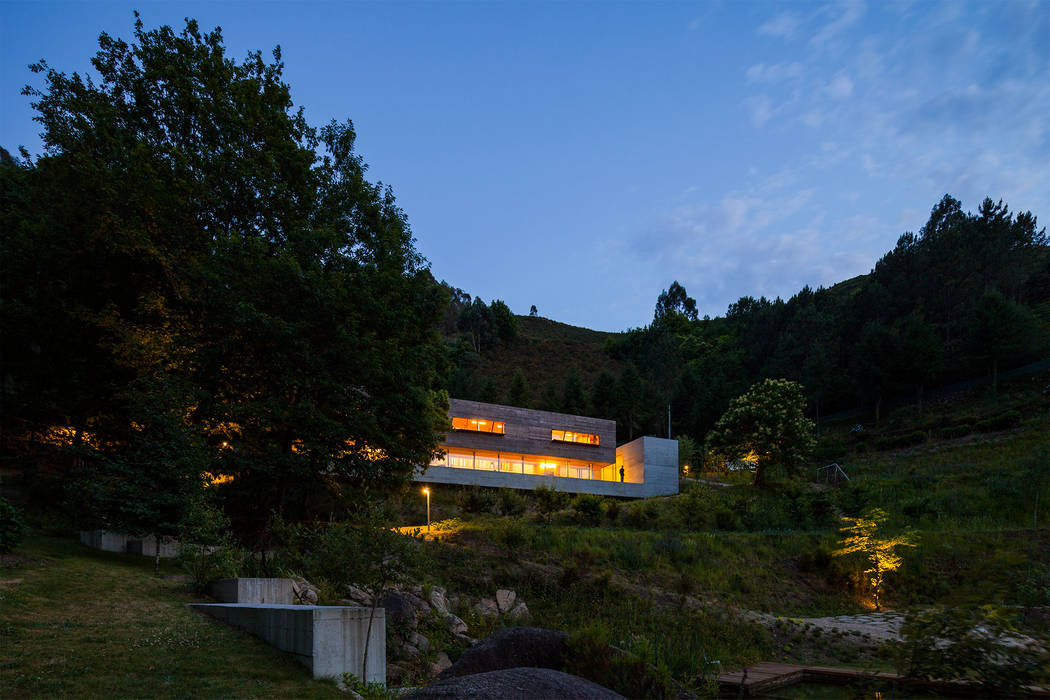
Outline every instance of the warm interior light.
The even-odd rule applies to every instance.
[[[427,495],[429,495],[430,492],[428,488],[424,488],[422,492]]]

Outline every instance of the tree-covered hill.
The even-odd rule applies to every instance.
[[[886,405],[907,401],[920,408],[929,389],[985,376],[993,394],[1002,370],[1047,359],[1050,348],[1050,247],[1032,212],[1012,213],[1006,204],[986,199],[975,213],[966,212],[959,201],[947,195],[933,207],[928,223],[917,233],[906,232],[869,274],[851,278],[828,288],[804,288],[788,300],[744,297],[729,306],[725,316],[697,318],[696,305],[676,281],[656,300],[654,318],[648,325],[619,334],[599,333],[536,318],[516,317],[519,332],[505,335],[479,355],[457,339],[457,328],[445,326],[454,368],[449,390],[455,396],[522,403],[514,384],[528,387],[528,406],[561,410],[583,407],[591,414],[617,419],[623,438],[642,433],[665,434],[667,405],[671,405],[672,431],[702,441],[729,401],[761,378],[785,378],[800,382],[806,388],[809,414],[818,419],[829,414],[860,409],[880,421]]]

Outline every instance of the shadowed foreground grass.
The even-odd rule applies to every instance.
[[[180,697],[283,697],[314,698],[343,697],[333,684],[313,680],[307,670],[268,645],[194,613],[185,605],[193,600],[172,562],[164,562],[159,577],[152,572],[152,558],[97,552],[71,540],[39,537],[30,539],[15,552],[30,560],[0,565],[0,694],[4,697]]]

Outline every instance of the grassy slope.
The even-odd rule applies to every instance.
[[[31,539],[17,551],[32,558],[20,564],[0,566],[0,675],[4,698],[25,697],[283,697],[312,698],[343,697],[333,684],[314,681],[308,671],[266,644],[192,612],[185,604],[193,600],[168,561],[156,577],[150,558],[97,552],[72,541],[39,537]]]

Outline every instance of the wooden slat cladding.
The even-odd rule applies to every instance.
[[[484,434],[467,431],[451,431],[442,443],[448,446],[570,458],[606,464],[615,462],[616,421],[457,399],[450,399],[450,417],[480,418],[505,422],[505,435]],[[553,441],[551,431],[558,429],[599,435],[599,446]]]

